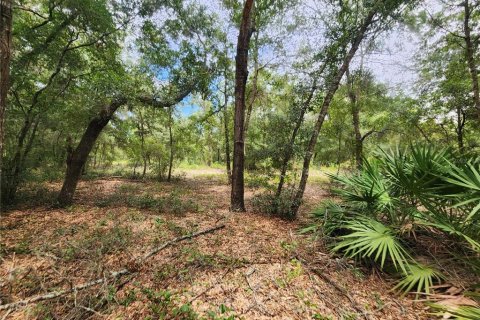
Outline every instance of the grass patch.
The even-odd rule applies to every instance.
[[[169,195],[157,197],[150,193],[146,193],[139,195],[128,194],[135,188],[129,187],[125,187],[123,190],[104,198],[99,199],[95,201],[95,205],[99,207],[107,207],[126,206],[142,210],[150,210],[159,213],[169,213],[177,215],[181,215],[190,212],[199,212],[199,206],[193,199],[182,199],[180,192],[177,190],[173,190]]]
[[[79,240],[70,242],[66,249],[63,250],[62,256],[67,260],[85,259],[98,258],[110,254],[121,252],[125,250],[131,242],[133,234],[130,228],[117,225],[110,228],[97,227],[92,231],[86,234]]]

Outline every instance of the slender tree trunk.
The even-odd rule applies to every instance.
[[[65,179],[60,193],[57,200],[61,206],[66,206],[72,204],[74,193],[81,175],[82,169],[87,159],[89,154],[102,130],[108,123],[117,109],[128,101],[124,98],[118,98],[109,105],[105,106],[95,118],[91,120],[77,147],[67,157],[67,167]]]
[[[427,143],[431,144],[431,141],[427,134],[425,132],[418,123],[415,123],[415,127],[416,127],[427,142]]]
[[[143,157],[143,167],[142,176],[142,180],[145,179],[146,172],[147,166],[147,159],[145,155]]]
[[[5,115],[7,101],[7,97],[10,85],[10,64],[12,40],[12,0],[0,0],[0,159],[3,154],[3,146]]]
[[[93,168],[96,169],[97,165],[97,157],[98,149],[98,145],[97,145],[94,152],[93,164]]]
[[[457,126],[456,124],[457,141],[460,154],[464,154],[464,136],[463,131],[465,123],[465,116],[461,107],[457,106],[456,110],[457,114]]]
[[[478,117],[479,122],[480,120],[480,94],[478,78],[478,73],[474,55],[475,53],[475,46],[472,40],[471,33],[470,18],[471,20],[471,9],[468,0],[464,0],[463,4],[464,6],[464,26],[466,49],[466,57],[472,80],[472,85],[474,104],[477,111]]]
[[[244,130],[245,140],[247,137],[247,133],[249,128],[250,120],[254,104],[257,97],[258,91],[258,76],[259,72],[258,53],[258,39],[259,35],[258,30],[255,34],[254,41],[253,62],[254,60],[254,72],[252,82],[252,90],[250,96],[249,102],[247,108]]]
[[[355,161],[357,169],[361,169],[363,165],[363,142],[362,135],[360,131],[360,110],[358,101],[359,97],[359,93],[355,91],[354,84],[354,79],[350,76],[348,68],[346,72],[347,77],[348,89],[348,95],[351,103],[352,117],[353,126],[354,130],[355,152]]]
[[[230,149],[229,133],[228,118],[228,95],[227,90],[226,77],[225,80],[224,103],[223,112],[225,144],[225,152],[226,168],[227,172],[228,182],[230,185],[232,182],[232,172],[231,168]]]
[[[303,122],[305,114],[307,110],[310,105],[315,92],[317,88],[317,79],[315,78],[312,85],[307,98],[301,105],[300,112],[297,119],[285,152],[281,167],[280,177],[275,196],[276,200],[280,197],[285,181],[286,174],[288,167],[288,163],[289,163],[293,153],[293,149],[297,134]]]
[[[326,115],[334,95],[339,87],[340,82],[365,35],[366,32],[372,22],[377,10],[371,10],[368,14],[357,33],[347,54],[344,58],[343,63],[336,73],[329,87],[325,97],[313,131],[305,154],[301,178],[298,189],[291,206],[291,212],[296,215],[302,200],[308,178],[310,163],[316,143]]]
[[[24,168],[25,160],[33,145],[33,142],[36,136],[36,133],[39,122],[39,116],[32,116],[30,111],[28,112],[18,138],[13,159],[8,164],[4,165],[4,170],[2,173],[2,187],[1,201],[6,204],[12,203],[15,199],[17,189],[21,179],[21,175]]]
[[[143,115],[141,111],[139,109],[138,114],[139,118],[139,122],[137,125],[139,136],[140,136],[142,161],[143,162],[142,181],[145,177],[147,168],[147,155],[145,149],[145,134],[146,134]]]
[[[7,97],[10,85],[10,64],[12,40],[12,12],[13,0],[0,0],[0,181],[5,178],[3,170],[4,139],[5,131],[5,119],[7,103]],[[2,194],[1,197],[2,203],[6,203],[2,200],[9,198]],[[5,183],[0,183],[1,186]]]
[[[248,54],[250,39],[253,31],[252,12],[254,4],[254,0],[246,0],[243,11],[237,45],[235,80],[235,107],[234,130],[234,145],[233,168],[232,179],[231,202],[231,211],[245,212],[244,197],[244,132],[245,110],[245,89],[248,76]]]
[[[169,113],[169,145],[170,149],[169,166],[167,180],[169,183],[171,180],[172,171],[174,156],[174,145],[172,129],[173,122],[172,111],[170,108]]]
[[[342,128],[339,128],[338,135],[338,140],[337,157],[337,162],[336,160],[337,168],[337,175],[338,175],[340,171],[341,161],[341,149],[342,135],[343,131]]]

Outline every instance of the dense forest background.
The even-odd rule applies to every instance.
[[[14,6],[10,87],[5,122],[5,137],[2,166],[2,196],[5,203],[13,201],[18,188],[27,182],[63,179],[68,154],[77,147],[89,124],[106,105],[117,103],[109,115],[111,119],[95,140],[82,168],[84,175],[114,174],[142,178],[170,179],[176,167],[183,165],[229,166],[233,150],[234,84],[236,33],[241,7],[235,2],[205,4],[155,1],[142,3],[127,2],[76,1],[31,3],[24,1]],[[478,9],[475,3],[469,4],[472,12],[466,17],[464,8],[458,5],[431,1],[412,7],[415,3],[400,5],[369,26],[325,114],[326,120],[313,150],[312,167],[328,166],[359,167],[363,157],[370,157],[377,148],[405,147],[413,143],[430,143],[468,153],[478,152],[478,81],[473,81],[472,72],[478,65]],[[257,174],[273,177],[281,172],[293,184],[323,100],[348,48],[354,33],[363,13],[356,3],[302,3],[283,1],[274,4],[258,2],[250,47],[249,76],[246,91],[245,140],[246,168]],[[398,61],[387,54],[394,44],[397,51],[418,49],[413,56],[414,61]],[[283,169],[285,154],[291,152],[288,170]],[[381,68],[382,58],[393,66]],[[397,77],[404,84],[392,87]]]
[[[250,212],[295,222],[303,234],[322,235],[328,248],[351,259],[365,261],[398,280],[395,289],[405,294],[434,294],[432,287],[452,280],[450,258],[463,261],[453,266],[468,284],[455,284],[455,311],[447,304],[436,308],[454,315],[459,310],[478,316],[478,285],[480,241],[480,96],[479,82],[480,4],[478,0],[449,1],[443,0],[330,0],[308,1],[290,0],[202,1],[162,0],[1,0],[0,136],[1,210],[9,218],[21,210],[76,210],[76,205],[85,205],[89,185],[115,178],[128,182],[106,198],[94,200],[94,207],[105,208],[116,203],[140,209],[180,212],[198,211],[200,207],[174,190],[161,200],[156,193],[133,198],[153,185],[181,188],[203,169],[204,186],[215,180],[223,195],[221,208],[236,212]],[[427,250],[429,239],[435,239],[442,254]],[[7,258],[18,249],[19,239],[12,239],[16,249],[4,250]],[[145,184],[145,190],[129,187],[136,182]],[[303,258],[292,256],[300,264]]]

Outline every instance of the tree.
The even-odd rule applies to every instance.
[[[10,64],[11,54],[12,32],[12,0],[0,0],[0,74],[0,179],[1,179],[4,138],[5,115],[7,104],[7,97],[10,85]]]
[[[164,72],[168,75],[167,83],[157,88],[158,94],[134,92],[130,93],[136,101],[157,108],[170,108],[180,102],[192,92],[206,92],[212,75],[206,58],[208,53],[214,49],[213,45],[207,47],[201,36],[205,34],[213,34],[211,20],[206,14],[203,7],[198,7],[194,4],[186,6],[177,3],[167,4],[160,2],[146,3],[146,7],[141,12],[150,18],[157,10],[172,9],[178,19],[163,21],[163,25],[158,26],[152,21],[147,19],[142,26],[142,36],[138,41],[139,48],[148,67],[144,67],[144,72],[148,74],[147,70],[157,70],[160,75]],[[100,109],[96,116],[91,119],[78,145],[69,155],[67,159],[67,168],[63,186],[57,200],[62,207],[71,204],[73,200],[73,196],[84,166],[97,138],[119,107],[129,102],[128,95],[123,93],[113,95],[110,103]],[[173,140],[171,140],[171,153],[169,169],[171,176],[171,167],[173,163]],[[167,36],[177,41],[180,45],[171,45],[167,40]],[[123,83],[119,89],[128,90],[128,84]],[[192,26],[201,27],[193,33]],[[169,33],[165,33],[163,29],[167,29]]]
[[[475,54],[478,48],[480,39],[478,34],[476,37],[472,37],[471,30],[471,26],[472,6],[469,4],[469,0],[463,0],[464,14],[464,38],[466,47],[465,51],[470,73],[471,74],[472,82],[473,99],[477,112],[478,119],[480,122],[480,95],[479,82],[478,77],[477,64],[475,60]],[[474,5],[478,8],[479,4]]]
[[[234,145],[233,164],[232,179],[231,202],[230,210],[242,212],[245,211],[244,198],[244,133],[245,111],[245,89],[248,76],[248,53],[250,40],[253,30],[253,17],[252,13],[254,5],[254,0],[246,0],[242,15],[237,43],[235,82],[235,105],[234,128]]]
[[[85,77],[92,76],[110,63],[114,65],[113,61],[106,62],[117,53],[119,33],[130,16],[120,14],[125,8],[119,5],[114,12],[110,12],[105,1],[86,0],[79,2],[64,2],[42,1],[36,6],[29,0],[14,8],[14,28],[19,35],[13,38],[16,53],[12,60],[11,84],[10,88],[11,96],[8,118],[6,120],[7,145],[4,149],[4,160],[2,164],[2,202],[9,203],[14,200],[18,185],[24,180],[27,167],[29,163],[29,156],[38,133],[52,111],[50,107],[67,96],[84,83]]]
[[[115,112],[122,106],[128,103],[128,99],[122,95],[113,99],[111,103],[101,108],[98,114],[89,123],[79,143],[75,149],[71,148],[68,152],[66,161],[67,167],[64,182],[61,190],[58,196],[57,201],[60,206],[66,206],[72,203],[74,194],[84,166],[91,151],[99,135],[112,118]],[[167,100],[161,102],[155,98],[151,98],[142,96],[138,99],[143,103],[147,103],[155,107],[170,108],[185,98],[192,91],[191,86],[171,96]]]
[[[291,206],[291,211],[295,216],[298,211],[305,190],[309,172],[309,168],[318,137],[327,113],[331,102],[350,63],[364,38],[372,28],[372,25],[379,27],[404,3],[408,3],[408,1],[389,1],[385,3],[374,2],[370,8],[367,7],[367,12],[358,25],[348,28],[352,32],[351,37],[350,48],[343,58],[340,66],[333,71],[331,81],[328,86],[322,105],[305,153],[301,177],[299,185]],[[351,12],[349,8],[342,7],[345,12],[340,12],[340,16],[343,20],[345,15]],[[345,30],[345,26],[342,25],[342,29]]]

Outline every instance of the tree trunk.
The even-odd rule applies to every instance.
[[[17,139],[17,143],[13,159],[6,165],[4,165],[4,170],[2,173],[2,177],[1,181],[2,185],[1,199],[2,203],[9,204],[15,200],[16,193],[19,184],[22,179],[22,173],[24,168],[25,160],[33,144],[40,119],[39,116],[31,116],[30,111],[27,115],[19,135]],[[29,136],[30,129],[32,131]]]
[[[293,131],[286,149],[281,167],[280,177],[279,182],[275,196],[276,200],[280,197],[285,181],[286,173],[288,168],[288,164],[291,158],[293,153],[293,149],[297,134],[303,122],[305,114],[307,110],[311,103],[311,101],[317,88],[316,83],[317,85],[317,79],[315,78],[312,85],[307,98],[301,106],[300,112],[295,124]],[[323,67],[322,70],[323,73]]]
[[[145,179],[146,172],[147,166],[147,159],[145,155],[143,157],[143,167],[142,176],[142,180]]]
[[[309,174],[309,166],[317,140],[325,118],[334,95],[339,87],[340,82],[365,35],[366,32],[372,22],[377,10],[371,10],[366,17],[357,33],[347,54],[344,58],[343,63],[336,73],[329,87],[325,97],[313,131],[310,138],[304,158],[302,173],[298,189],[291,206],[291,210],[292,214],[296,215],[302,200]]]
[[[469,1],[467,0],[463,1],[464,7],[464,26],[466,49],[466,57],[472,80],[472,85],[474,104],[477,111],[478,119],[480,122],[480,97],[478,77],[478,73],[474,55],[475,53],[475,46],[472,40],[471,35],[470,18],[471,20],[471,9],[469,5]]]
[[[167,180],[169,182],[171,181],[171,177],[173,164],[174,155],[173,144],[173,137],[172,128],[173,120],[172,115],[172,111],[170,108],[169,113],[169,145],[170,149],[169,166]]]
[[[138,161],[135,161],[134,164],[133,175],[135,179],[136,177],[136,170],[138,163]]]
[[[224,100],[223,115],[225,143],[225,150],[226,168],[227,172],[228,182],[230,185],[232,182],[232,173],[231,168],[230,149],[229,134],[228,117],[228,101],[227,84],[226,71],[225,73]]]
[[[7,97],[10,85],[10,64],[12,40],[12,0],[0,0],[0,181],[3,177],[3,162],[2,162],[4,151],[5,118],[7,102]],[[4,197],[2,194],[2,200]]]
[[[231,211],[245,212],[244,197],[244,133],[245,111],[245,89],[248,76],[248,53],[250,40],[253,30],[252,15],[252,11],[254,4],[254,0],[246,0],[244,6],[237,44],[235,82],[235,107],[234,130],[234,145],[233,168],[232,179],[231,202]]]
[[[463,131],[465,123],[466,118],[462,109],[461,106],[457,106],[456,110],[457,114],[457,123],[456,127],[457,139],[458,146],[460,154],[464,154],[464,136]]]
[[[352,117],[353,126],[354,130],[355,152],[355,160],[357,169],[360,170],[363,165],[363,142],[362,135],[360,131],[360,108],[358,103],[359,95],[358,90],[356,93],[354,86],[354,79],[350,76],[348,68],[346,72],[347,77],[348,89],[348,95],[351,103]]]
[[[140,110],[138,114],[140,122],[138,125],[139,135],[140,135],[141,149],[142,159],[143,163],[142,180],[145,178],[147,167],[147,157],[145,149],[145,134],[144,119],[142,114]]]
[[[109,105],[105,106],[95,118],[91,120],[77,147],[67,157],[67,167],[65,179],[60,193],[57,200],[61,206],[66,206],[71,204],[73,200],[73,196],[80,178],[82,169],[87,159],[89,154],[102,130],[108,123],[117,109],[128,101],[124,98],[118,98]]]
[[[341,161],[341,149],[342,135],[343,131],[341,127],[340,126],[338,133],[338,140],[337,157],[336,163],[337,165],[337,175],[338,175],[340,171]]]
[[[10,83],[10,64],[12,40],[12,0],[0,0],[0,156],[3,155],[3,145],[5,114],[8,94]]]
[[[247,112],[245,122],[244,131],[245,139],[247,138],[247,134],[249,127],[250,120],[253,108],[258,92],[258,75],[259,71],[258,56],[258,41],[259,33],[256,31],[254,39],[254,50],[253,54],[254,68],[254,72],[252,82],[252,90],[250,96],[249,102],[247,108]]]

